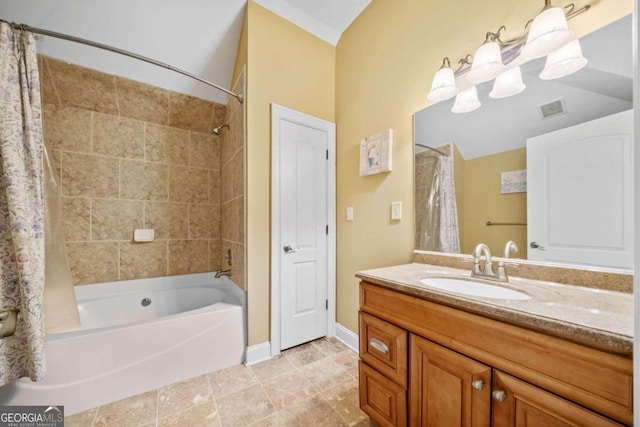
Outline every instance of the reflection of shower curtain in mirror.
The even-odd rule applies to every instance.
[[[422,250],[437,251],[449,253],[460,253],[458,223],[452,162],[450,156],[439,156],[429,173],[431,184],[426,190],[426,209],[422,218],[418,218],[419,236],[418,249]]]

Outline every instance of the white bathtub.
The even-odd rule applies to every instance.
[[[246,295],[227,278],[216,279],[213,272],[180,276],[124,281],[75,287],[82,328],[76,331],[54,334],[47,337],[47,356],[48,374],[45,380],[37,382],[24,378],[12,384],[0,387],[0,405],[64,405],[66,416],[185,379],[239,364],[243,361],[246,342],[245,314]],[[151,303],[145,306],[141,302],[147,297]]]

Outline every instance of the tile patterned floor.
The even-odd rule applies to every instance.
[[[64,425],[68,427],[124,427],[128,426],[155,427],[219,426],[225,427],[256,426],[325,426],[329,427],[350,426],[364,427],[372,425],[366,415],[358,408],[358,355],[334,338],[324,338],[283,352],[281,356],[250,367],[241,365],[193,378],[67,417]]]

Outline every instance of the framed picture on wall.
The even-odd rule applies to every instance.
[[[365,176],[388,172],[392,171],[392,152],[393,130],[389,128],[387,131],[362,139],[360,143],[360,176]]]
[[[527,192],[526,169],[522,169],[524,170],[519,170],[504,172],[501,173],[501,194],[506,194]]]

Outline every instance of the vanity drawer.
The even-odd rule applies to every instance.
[[[407,331],[371,315],[360,311],[360,341],[359,346],[361,359],[369,365],[387,377],[405,388],[407,387],[407,376],[408,354],[407,348],[408,336]]]
[[[407,426],[407,393],[406,389],[391,381],[361,361],[359,363],[359,383],[360,407],[378,426]]]

